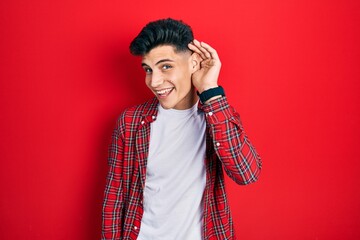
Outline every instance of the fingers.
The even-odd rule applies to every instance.
[[[201,55],[204,59],[207,58],[211,58],[211,54],[208,52],[206,48],[204,48],[202,44],[204,43],[201,43],[195,39],[194,41],[194,45],[200,50],[201,54]]]
[[[205,49],[210,55],[212,59],[220,60],[219,59],[219,58],[216,50],[214,49],[209,45],[207,43],[201,42],[202,49]]]
[[[192,41],[194,42],[188,44],[188,47],[193,51],[197,53],[202,59],[202,60],[206,59],[206,56],[200,48],[201,47],[199,42],[196,40]]]
[[[208,59],[219,59],[218,55],[215,49],[214,49],[209,45],[203,42],[200,42],[195,39],[194,40],[192,43],[189,43],[188,47],[193,51],[199,54],[200,56],[203,60]]]

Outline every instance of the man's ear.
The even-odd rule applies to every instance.
[[[199,54],[195,52],[193,54],[192,52],[191,59],[191,63],[192,73],[196,72],[200,67],[201,58]]]

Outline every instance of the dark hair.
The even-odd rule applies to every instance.
[[[149,52],[154,48],[158,46],[165,45],[170,45],[174,47],[176,52],[189,50],[187,45],[194,39],[193,34],[191,27],[180,20],[176,20],[169,18],[151,22],[146,25],[141,31],[135,39],[131,42],[130,47],[130,53],[136,56],[141,56],[145,55]]]

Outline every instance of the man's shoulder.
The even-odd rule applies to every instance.
[[[149,115],[156,113],[158,105],[158,100],[155,98],[151,98],[145,102],[127,108],[121,113],[120,117],[131,118],[136,118]]]
[[[158,100],[154,97],[140,104],[129,107],[124,110],[120,115],[117,120],[117,127],[120,128],[124,127],[129,124],[133,126],[136,125],[142,121],[146,116],[150,116],[155,115],[157,114]]]

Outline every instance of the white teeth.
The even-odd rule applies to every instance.
[[[161,95],[169,93],[173,88],[168,88],[166,89],[161,90],[155,92],[160,95]]]

